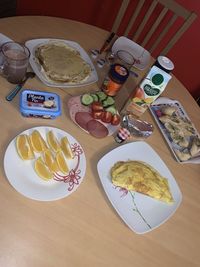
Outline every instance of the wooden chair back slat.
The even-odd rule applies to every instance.
[[[166,7],[165,7],[160,14],[155,22],[152,26],[150,30],[142,42],[141,45],[144,46],[146,45],[152,36],[153,35],[160,24],[160,23],[168,11],[169,9]]]
[[[124,31],[122,35],[126,36],[136,42],[140,43],[143,47],[147,46],[148,51],[152,53],[153,52],[159,50],[159,47],[164,49],[158,54],[166,55],[174,45],[181,37],[184,33],[191,25],[198,16],[193,12],[188,10],[177,3],[173,0],[152,0],[150,5],[144,17],[144,11],[146,0],[138,0],[137,5],[129,21],[126,26]],[[129,8],[130,0],[123,0],[121,6],[119,10],[112,28],[112,32],[118,33],[118,31],[124,19],[127,9]],[[175,32],[174,30],[171,38],[170,34],[172,27],[176,27],[178,19],[182,21],[181,25]],[[164,24],[163,29],[159,36],[153,41],[158,29],[160,29],[159,26]],[[166,18],[169,12],[172,14],[170,20],[168,17],[166,23]],[[163,45],[167,38],[166,37],[170,35],[170,40],[169,40]],[[135,28],[133,36],[132,35],[131,30]],[[141,21],[138,27],[138,17]],[[149,29],[147,33],[144,33],[145,29]],[[158,15],[158,7],[160,11]],[[150,20],[152,23],[148,24]],[[137,27],[134,28],[135,23]],[[149,27],[150,24],[152,24],[150,28]],[[140,14],[143,12],[143,15]],[[141,18],[142,15],[144,18]]]
[[[145,0],[140,0],[138,4],[134,13],[133,14],[127,27],[124,34],[125,36],[129,36],[128,35],[133,25],[141,10],[144,4]]]
[[[151,15],[155,8],[157,4],[157,2],[158,1],[154,0],[152,3],[145,16],[139,27],[135,33],[133,39],[133,41],[136,41],[138,38],[140,34],[144,28]]]
[[[115,32],[116,33],[119,27],[125,13],[127,9],[129,2],[129,0],[123,0],[123,1],[119,10],[116,19],[115,17],[115,21],[112,28],[112,32]]]
[[[178,17],[176,14],[174,14],[163,31],[160,34],[157,38],[156,40],[149,50],[149,52],[153,52],[153,51],[158,45],[164,37],[175,22]]]

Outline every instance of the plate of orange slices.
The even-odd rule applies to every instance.
[[[86,167],[86,161],[85,154],[81,145],[75,138],[68,133],[60,129],[52,127],[41,126],[25,130],[15,137],[9,144],[6,150],[4,158],[4,169],[8,180],[13,187],[21,194],[31,199],[42,201],[51,201],[61,199],[73,193],[80,185],[85,175]]]

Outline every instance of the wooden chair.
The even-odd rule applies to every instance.
[[[160,44],[165,41],[170,34],[170,31],[175,29],[176,24],[181,24],[175,31],[172,36],[170,36],[168,41],[163,45],[162,49],[158,54],[166,55],[169,51],[180,38],[184,33],[190,26],[197,17],[197,15],[193,12],[189,11],[173,0],[152,0],[148,9],[144,15],[144,12],[145,7],[150,1],[142,0],[131,1],[127,0],[123,0],[120,8],[116,17],[112,28],[112,32],[118,33],[120,27],[124,20],[126,20],[128,10],[130,11],[133,2],[137,2],[137,5],[132,13],[127,26],[121,34],[131,39],[135,42],[139,43],[142,47],[148,46],[147,50],[151,53],[159,49]],[[138,24],[137,25],[133,33],[134,24]],[[144,33],[146,28],[148,28],[148,32]],[[140,19],[139,23],[138,23],[137,19]],[[158,33],[159,29],[163,29]],[[157,37],[155,37],[156,33],[157,33]],[[150,23],[151,27],[149,28]]]

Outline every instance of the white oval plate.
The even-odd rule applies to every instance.
[[[75,191],[80,185],[84,177],[86,169],[86,160],[84,152],[81,146],[75,138],[68,133],[64,131],[57,128],[51,127],[37,127],[26,130],[19,134],[30,134],[34,130],[38,130],[46,141],[46,133],[51,129],[59,141],[62,137],[66,136],[68,139],[71,147],[74,151],[75,155],[74,159],[68,161],[70,171],[69,182],[59,181],[55,180],[55,178],[49,181],[44,181],[40,178],[38,176],[34,170],[34,160],[30,160],[24,161],[20,158],[17,152],[15,143],[16,137],[11,141],[6,150],[4,158],[4,169],[8,180],[13,187],[20,193],[26,197],[36,200],[45,201],[51,201],[60,199],[66,197]],[[39,152],[36,156],[40,156]]]
[[[175,212],[182,200],[182,195],[175,179],[165,164],[156,152],[146,143],[142,141],[134,142],[123,145],[111,151],[101,158],[97,166],[99,176],[104,189],[111,203],[119,215],[130,228],[135,232],[139,234],[144,234],[158,227],[170,218]],[[117,161],[126,161],[128,160],[136,160],[145,162],[154,168],[163,176],[168,179],[169,186],[174,200],[174,204],[165,204],[165,203],[139,193],[132,191],[123,190],[122,188],[114,186],[111,181],[110,169]]]
[[[29,49],[31,53],[29,62],[33,70],[38,77],[42,82],[48,86],[53,87],[61,87],[65,88],[70,87],[76,87],[88,85],[96,82],[98,79],[97,73],[93,64],[90,58],[83,48],[77,43],[76,42],[60,39],[52,39],[42,38],[40,39],[36,39],[28,40],[25,44]],[[35,57],[35,48],[39,45],[40,45],[51,42],[59,42],[59,41],[67,44],[79,51],[81,56],[86,62],[90,64],[92,71],[90,75],[86,80],[79,83],[67,83],[57,82],[49,79],[46,75],[41,66],[38,62]]]

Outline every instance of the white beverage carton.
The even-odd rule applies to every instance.
[[[171,75],[167,73],[159,68],[155,66],[153,66],[145,78],[140,84],[134,91],[131,95],[121,112],[123,113],[121,114],[131,114],[137,116],[135,117],[140,117],[146,110],[150,104],[154,102],[164,90],[166,87],[170,79],[171,79]]]

